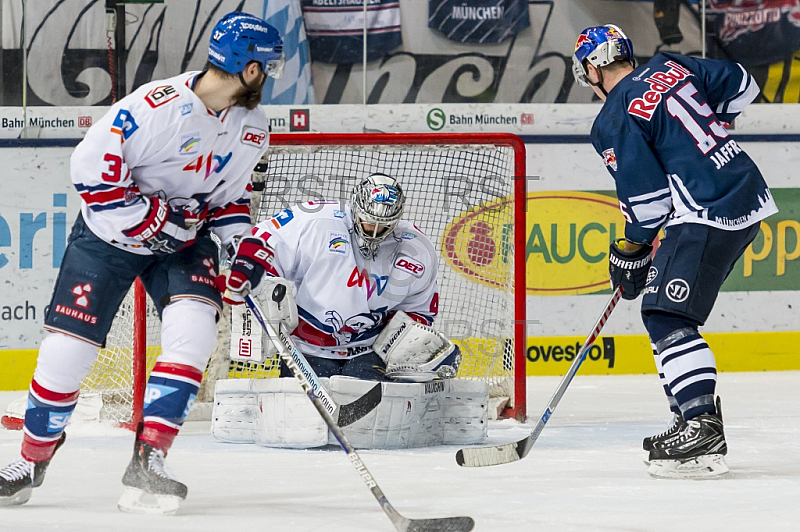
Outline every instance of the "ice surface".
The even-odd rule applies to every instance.
[[[359,452],[393,506],[407,518],[424,518],[469,515],[475,518],[477,531],[659,531],[671,532],[762,531],[800,531],[800,372],[722,373],[719,378],[729,449],[730,475],[716,480],[657,480],[647,477],[640,438],[663,430],[670,418],[657,378],[653,375],[629,376],[577,376],[530,454],[523,461],[508,465],[473,469],[459,468],[453,459],[457,446],[407,451],[363,451]],[[0,531],[207,532],[226,531],[347,532],[393,531],[392,525],[339,449],[296,451],[219,443],[210,436],[208,423],[188,422],[166,461],[190,490],[178,516],[139,516],[120,513],[115,506],[122,489],[120,479],[132,451],[132,434],[121,429],[76,424],[68,429],[68,439],[48,471],[46,480],[24,507],[0,508]],[[535,421],[558,383],[558,377],[529,378],[529,414]],[[490,425],[490,443],[504,443],[527,435],[526,427],[508,420]],[[21,434],[0,429],[0,461],[2,465],[16,458]],[[0,392],[0,409],[20,392]]]

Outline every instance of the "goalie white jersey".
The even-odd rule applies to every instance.
[[[146,84],[116,103],[88,132],[71,157],[71,178],[82,199],[81,210],[86,223],[97,236],[116,246],[138,254],[151,254],[150,250],[121,232],[142,222],[149,207],[140,197],[157,195],[174,206],[186,208],[196,213],[208,212],[206,223],[226,245],[236,236],[246,234],[251,228],[249,215],[250,183],[252,170],[268,146],[268,125],[266,117],[260,109],[250,110],[240,106],[231,106],[217,115],[208,110],[191,88],[199,73],[189,72],[175,77]]]
[[[402,310],[417,321],[430,325],[438,313],[438,288],[436,282],[437,254],[429,239],[411,223],[401,220],[387,239],[382,242],[374,258],[367,259],[360,253],[351,233],[353,225],[350,207],[336,202],[308,202],[286,210],[258,224],[252,232],[262,238],[275,250],[274,266],[278,273],[295,284],[300,325],[291,333],[303,354],[328,358],[353,357],[368,351],[393,312]]]

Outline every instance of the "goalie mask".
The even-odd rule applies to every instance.
[[[374,257],[380,245],[393,231],[402,216],[405,200],[405,195],[396,179],[388,175],[380,173],[374,173],[354,187],[351,203],[354,221],[354,231],[359,249],[365,258],[370,258]]]

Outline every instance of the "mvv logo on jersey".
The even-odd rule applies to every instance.
[[[253,146],[259,148],[263,146],[267,137],[267,133],[265,130],[251,126],[244,125],[242,132],[242,136],[240,140],[242,144]]]
[[[690,288],[687,282],[682,279],[672,279],[666,286],[665,292],[668,298],[672,301],[678,303],[684,302],[688,297],[690,292]]]

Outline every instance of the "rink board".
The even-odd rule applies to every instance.
[[[800,345],[800,331],[776,332],[708,333],[704,335],[716,357],[719,372],[800,370],[800,359],[788,346]],[[656,373],[649,341],[645,335],[620,335],[615,336],[601,336],[592,347],[580,369],[581,375],[614,375]],[[550,376],[563,375],[571,364],[585,338],[573,336],[528,337],[527,362],[527,376]],[[38,350],[2,350],[0,354],[0,390],[25,390],[29,385],[35,365]]]

